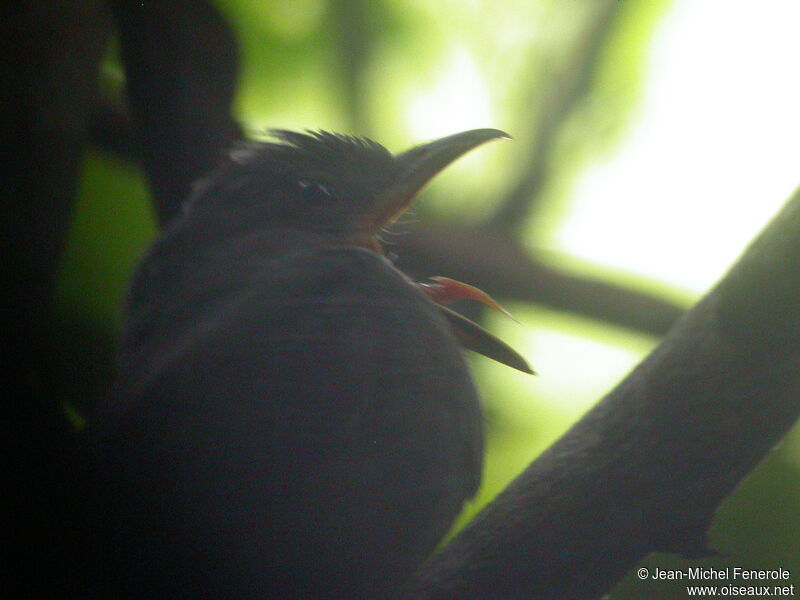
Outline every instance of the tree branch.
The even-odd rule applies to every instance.
[[[117,0],[112,3],[121,41],[128,86],[128,102],[139,136],[143,161],[162,225],[176,214],[189,193],[193,182],[216,164],[232,141],[241,133],[230,112],[237,74],[237,51],[231,31],[215,9],[201,0],[183,0],[172,2],[142,2],[130,0]]]
[[[518,242],[509,236],[487,229],[472,229],[436,221],[423,221],[416,224],[409,234],[399,238],[396,248],[401,269],[424,277],[443,274],[475,285],[495,296],[507,300],[543,304],[557,309],[572,312],[660,337],[669,329],[683,312],[681,308],[670,302],[649,294],[639,292],[606,282],[563,273],[539,261]]]
[[[40,329],[51,307],[54,280],[69,226],[88,119],[94,102],[98,69],[110,27],[109,19],[102,2],[87,0],[75,3],[29,2],[5,12],[2,22],[2,37],[12,51],[6,64],[13,68],[8,84],[3,86],[2,121],[6,139],[12,140],[13,150],[9,158],[11,177],[3,179],[6,186],[1,218],[4,233],[0,238],[5,264],[4,275],[10,275],[12,281],[6,282],[4,300],[11,304],[2,311],[3,331],[24,343],[30,341],[31,329]]]
[[[20,595],[35,597],[79,597],[89,582],[92,564],[88,540],[91,525],[82,509],[86,502],[85,459],[62,411],[65,392],[62,382],[53,377],[59,349],[52,336],[57,324],[51,319],[56,275],[71,219],[88,118],[94,101],[99,66],[111,26],[105,3],[98,0],[64,2],[38,1],[9,4],[0,18],[0,36],[7,51],[0,106],[4,136],[11,150],[4,161],[8,174],[3,180],[0,248],[3,281],[2,330],[9,349],[5,363],[7,408],[4,412],[7,431],[15,433],[3,441],[10,485],[10,509],[6,510],[5,532],[17,541],[7,554]]]
[[[534,462],[419,573],[406,594],[412,600],[489,598],[590,599],[602,596],[639,560],[653,551],[679,552],[691,558],[705,554],[705,534],[717,506],[791,428],[800,415],[800,190],[746,252],[724,279],[681,319],[655,351],[565,435]]]

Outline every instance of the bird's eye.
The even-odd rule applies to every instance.
[[[322,183],[310,180],[300,179],[297,184],[304,196],[312,200],[323,200],[327,198],[336,198],[337,196],[335,188]]]

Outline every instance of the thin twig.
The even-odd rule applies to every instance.
[[[543,190],[549,182],[551,175],[551,163],[555,145],[565,122],[590,92],[602,53],[622,4],[616,0],[606,0],[600,7],[596,8],[589,18],[585,32],[574,52],[574,57],[559,78],[548,75],[549,94],[542,98],[542,88],[531,85],[530,98],[526,101],[527,106],[539,107],[529,148],[519,151],[525,156],[528,167],[504,199],[499,203],[499,207],[485,225],[490,228],[506,231],[518,229],[535,210]]]

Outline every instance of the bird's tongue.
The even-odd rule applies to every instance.
[[[463,299],[477,301],[491,308],[498,310],[514,320],[513,316],[482,290],[446,277],[433,277],[430,283],[417,283],[418,287],[439,306],[450,324],[456,338],[463,346],[508,366],[527,373],[536,374],[523,357],[509,346],[472,321],[447,307],[452,302]]]
[[[440,305],[447,305],[458,300],[472,300],[477,301],[491,308],[501,312],[516,322],[518,322],[514,317],[490,296],[478,288],[446,277],[438,276],[429,278],[435,283],[418,283],[419,287],[436,303]]]

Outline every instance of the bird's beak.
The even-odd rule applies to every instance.
[[[471,320],[445,306],[456,300],[473,300],[499,311],[516,321],[516,319],[487,294],[478,288],[444,277],[432,277],[433,283],[417,283],[418,287],[438,306],[447,320],[458,342],[464,347],[513,368],[529,374],[536,374],[524,358],[518,352]]]
[[[456,339],[462,346],[468,349],[527,374],[536,375],[536,373],[527,362],[525,358],[507,344],[468,318],[444,306],[438,306],[448,321]]]
[[[376,231],[389,224],[406,211],[417,194],[432,178],[457,159],[473,149],[491,140],[511,137],[506,133],[496,129],[476,129],[455,134],[417,146],[394,157],[398,170],[393,182],[381,195],[375,208]]]
[[[473,149],[492,140],[512,137],[505,132],[495,129],[477,129],[454,134],[413,148],[395,157],[397,172],[392,184],[381,194],[371,215],[375,219],[370,228],[374,233],[389,224],[406,211],[417,194],[432,178],[457,159]],[[508,366],[530,374],[534,372],[523,357],[506,344],[472,321],[444,305],[455,299],[468,299],[477,300],[494,308],[500,307],[480,290],[445,278],[438,278],[436,284],[421,284],[420,288],[439,306],[461,345]]]

